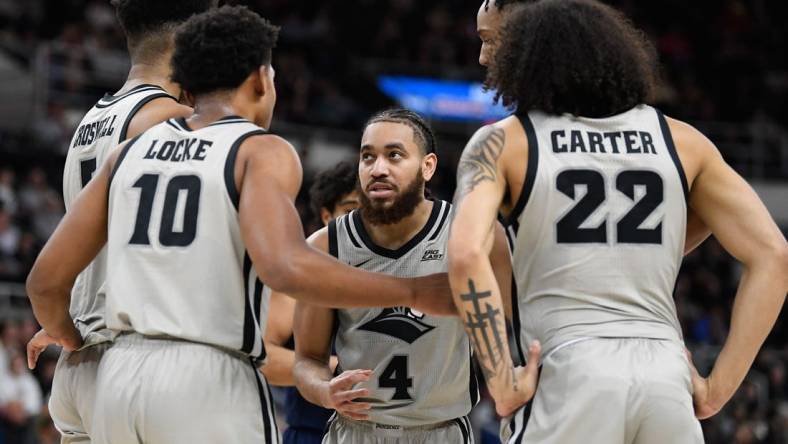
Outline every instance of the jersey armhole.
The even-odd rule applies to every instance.
[[[539,153],[538,141],[533,123],[527,113],[519,113],[515,115],[520,121],[526,134],[528,143],[528,152],[527,167],[522,189],[517,201],[510,214],[501,220],[504,226],[513,226],[515,231],[518,231],[519,218],[528,202],[534,186],[538,169]]]
[[[338,249],[337,230],[336,219],[334,219],[329,222],[327,230],[328,232],[328,251],[330,255],[337,259],[338,259]]]
[[[229,196],[237,212],[240,201],[240,193],[235,182],[235,165],[239,148],[246,139],[255,135],[259,135],[268,134],[263,130],[253,130],[243,134],[236,140],[230,148],[225,162],[224,171],[224,176],[226,188]]]
[[[128,141],[125,145],[118,156],[110,174],[108,185],[108,188],[110,188],[113,182],[113,180],[118,170],[126,156],[131,147],[135,144],[142,134],[141,134]]]
[[[677,170],[684,194],[686,204],[689,205],[689,188],[684,169],[678,156],[677,152],[670,128],[665,117],[661,111],[655,108],[664,140],[671,158]]]
[[[123,125],[119,134],[119,140],[123,141],[127,139],[128,128],[131,122],[140,109],[150,102],[155,99],[162,98],[169,98],[177,102],[177,99],[170,95],[166,93],[162,92],[162,93],[153,94],[144,98],[133,107],[126,119]]]

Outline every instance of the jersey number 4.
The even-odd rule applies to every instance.
[[[380,375],[378,382],[379,387],[386,388],[392,388],[396,390],[391,400],[413,400],[408,391],[413,385],[413,378],[408,376],[408,356],[404,355],[394,355],[390,362]]]
[[[166,247],[182,247],[190,245],[195,240],[201,188],[201,182],[199,177],[194,175],[180,175],[172,178],[167,184],[164,197],[159,234],[159,243]],[[140,189],[140,200],[136,218],[134,231],[129,243],[133,245],[150,245],[149,230],[154,201],[160,176],[156,174],[144,174],[132,186]],[[180,205],[182,209],[182,215],[177,219],[181,222],[176,231],[176,211]],[[178,204],[185,200],[183,204]]]
[[[556,186],[559,191],[570,198],[575,200],[575,189],[577,185],[585,185],[587,192],[556,224],[557,243],[571,244],[592,243],[607,243],[607,219],[594,228],[580,228],[581,224],[597,210],[606,200],[605,178],[599,171],[583,169],[575,169],[562,171],[556,178]],[[663,180],[656,172],[645,170],[626,170],[616,175],[615,186],[617,190],[636,202],[629,212],[616,223],[616,243],[637,244],[662,244],[662,221],[654,228],[638,228],[650,216],[664,200]],[[645,188],[645,194],[636,201],[635,190],[636,185]]]

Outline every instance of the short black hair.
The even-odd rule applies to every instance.
[[[246,7],[242,6],[224,6],[192,17],[178,31],[175,38],[175,49],[172,59],[172,79],[181,85],[184,90],[194,95],[238,88],[249,75],[260,67],[271,63],[272,49],[276,44],[279,28]]]
[[[169,28],[174,29],[176,25],[186,21],[192,15],[204,12],[217,5],[218,0],[112,0],[112,4],[116,10],[116,15],[126,35],[131,38],[137,38],[149,33],[158,33]]]
[[[403,124],[411,128],[414,134],[414,139],[421,150],[423,154],[436,153],[437,146],[434,133],[430,125],[416,112],[403,108],[391,108],[379,112],[375,114],[365,123],[364,128],[365,129],[372,124],[380,122],[391,122]]]
[[[654,47],[623,13],[596,0],[542,0],[526,4],[505,16],[501,36],[501,41],[487,73],[486,86],[496,91],[496,101],[500,99],[506,107],[516,105],[520,112],[539,110],[551,114],[568,113],[581,116],[604,117],[620,113],[649,100],[654,90],[657,77],[657,59]]]
[[[310,205],[315,215],[319,217],[321,208],[325,208],[333,213],[337,204],[342,197],[356,190],[358,179],[358,166],[344,160],[337,165],[318,174],[309,190],[310,200]]]
[[[532,0],[495,0],[491,3],[497,8],[495,9],[501,10],[508,5],[512,4],[523,3],[527,1],[534,1]],[[485,11],[490,7],[491,0],[485,0]]]

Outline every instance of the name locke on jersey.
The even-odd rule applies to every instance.
[[[205,160],[206,149],[214,144],[211,141],[196,138],[182,139],[178,141],[166,141],[159,145],[160,140],[154,139],[142,159],[155,159],[165,161],[180,162],[190,160],[196,160],[201,161]]]

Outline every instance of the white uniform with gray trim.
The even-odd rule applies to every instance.
[[[95,345],[109,340],[104,319],[104,297],[100,290],[106,275],[106,250],[102,249],[98,256],[78,275],[71,292],[70,314],[86,344],[83,350],[71,353],[62,352],[56,368],[49,404],[49,408],[54,423],[62,435],[62,443],[83,443],[90,442],[89,436],[95,391],[96,367],[108,344]],[[137,112],[152,100],[160,98],[176,100],[159,86],[143,84],[117,96],[107,94],[90,109],[80,123],[70,143],[64,167],[63,186],[64,201],[68,212],[79,193],[91,178],[93,174],[104,162],[110,151],[126,138],[128,126]]]
[[[518,296],[513,304],[519,354],[533,338],[541,341],[546,358],[534,403],[521,411],[506,426],[505,435],[514,443],[632,443],[643,444],[655,442],[690,443],[703,442],[698,421],[694,418],[687,363],[681,350],[683,342],[672,294],[683,255],[687,213],[687,183],[664,117],[656,109],[643,105],[609,118],[593,119],[567,115],[553,116],[538,112],[518,115],[527,135],[529,147],[528,169],[521,197],[506,225],[513,249],[513,267]],[[617,427],[600,427],[612,421]]]
[[[428,316],[405,307],[382,309],[337,309],[336,353],[339,359],[339,371],[354,369],[371,369],[374,373],[368,383],[359,385],[370,390],[368,401],[372,404],[369,423],[342,418],[334,418],[323,443],[361,443],[472,442],[473,437],[466,416],[478,399],[476,379],[471,367],[470,344],[461,321],[456,318]],[[413,277],[448,271],[446,253],[452,210],[448,202],[436,200],[427,223],[412,239],[396,251],[375,245],[362,223],[359,211],[355,211],[329,224],[329,251],[339,260],[362,269],[402,277]]]
[[[266,357],[262,337],[267,317],[268,301],[263,295],[263,284],[257,279],[241,238],[237,208],[240,198],[234,179],[235,160],[241,143],[249,137],[266,133],[262,128],[232,115],[192,132],[184,119],[173,119],[158,125],[128,143],[118,159],[110,181],[107,280],[105,285],[107,326],[118,338],[99,364],[95,421],[96,439],[100,442],[190,443],[201,442],[276,443],[279,439],[268,389],[256,367]]]

